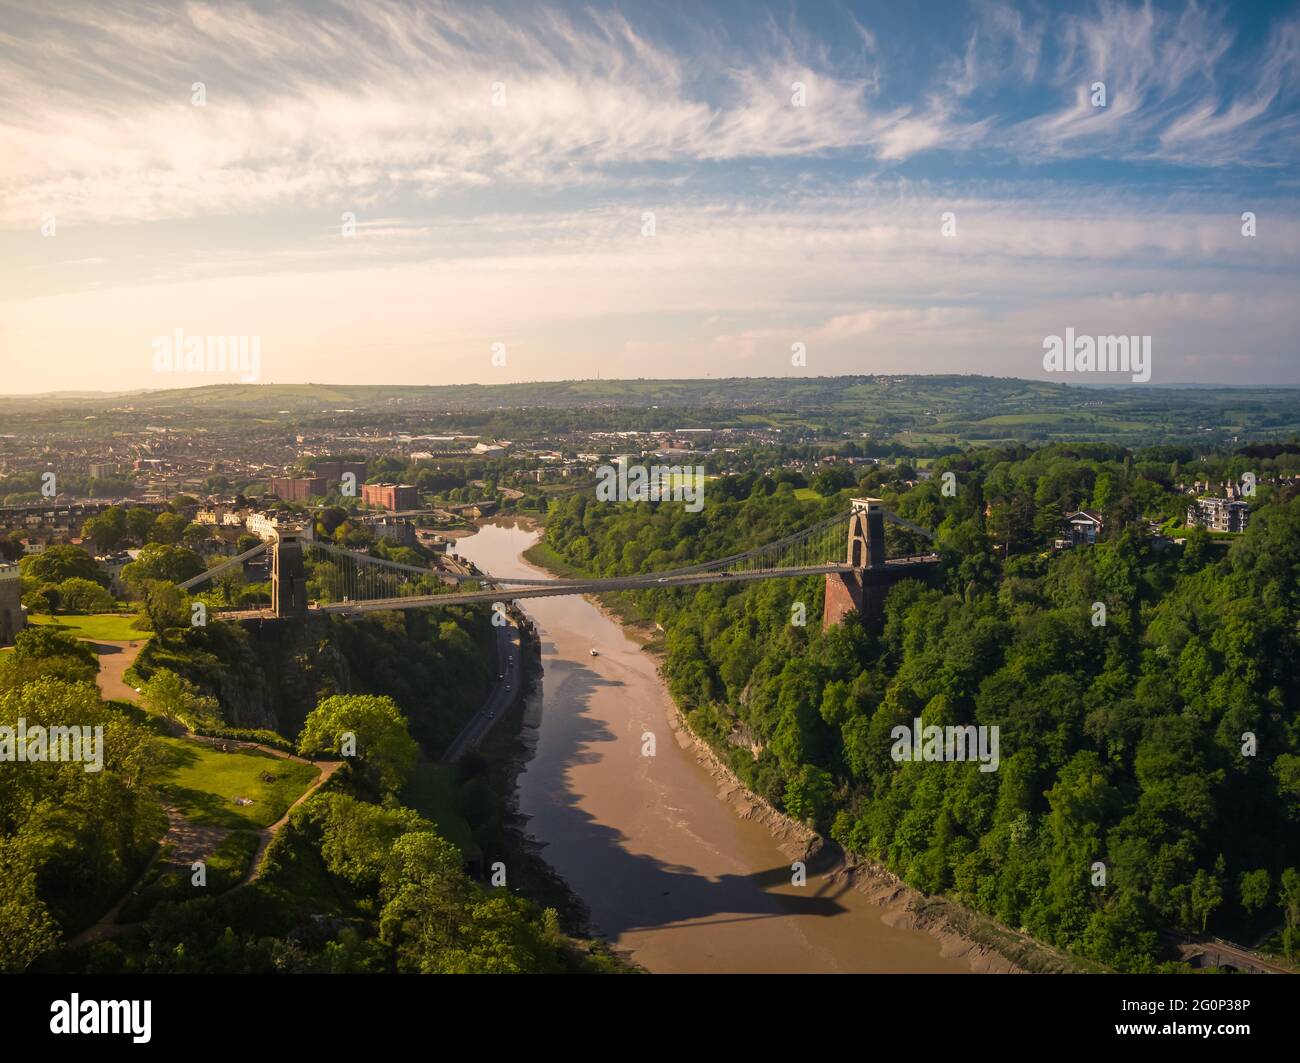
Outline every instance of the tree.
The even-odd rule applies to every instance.
[[[191,682],[171,670],[163,668],[154,673],[143,687],[141,699],[146,708],[167,718],[181,722],[191,731],[218,725],[222,722],[220,707],[216,699],[202,694]]]
[[[383,791],[396,791],[404,784],[418,757],[418,747],[409,734],[404,716],[392,698],[369,695],[336,695],[322,701],[307,717],[298,742],[300,755],[311,756],[327,753],[336,756],[354,756]]]
[[[35,959],[57,943],[56,925],[47,907],[38,894],[36,870],[21,851],[16,840],[0,837],[0,973],[20,973]]]
[[[107,585],[108,577],[89,553],[79,547],[68,545],[48,546],[43,552],[23,558],[20,562],[21,574],[42,584],[47,583],[59,584],[69,579],[80,578]]]
[[[43,624],[26,627],[16,635],[14,642],[14,657],[21,659],[42,659],[60,657],[71,658],[97,670],[99,660],[89,645],[52,626]]]
[[[1243,909],[1251,915],[1263,909],[1268,903],[1272,887],[1271,880],[1268,870],[1262,868],[1253,871],[1243,872],[1239,881],[1239,893]]]
[[[175,544],[180,542],[189,523],[186,517],[178,513],[162,513],[156,518],[149,537],[151,542],[163,544]]]
[[[1116,488],[1114,478],[1110,472],[1102,472],[1097,477],[1094,484],[1092,508],[1096,511],[1104,514],[1110,507],[1115,497]]]
[[[162,641],[166,641],[168,629],[186,627],[190,621],[189,597],[172,583],[158,580],[150,580],[143,587],[142,610],[150,628]]]
[[[142,507],[135,507],[126,512],[126,524],[132,538],[142,545],[148,541],[156,519],[155,513],[149,509]]]
[[[136,561],[125,566],[122,575],[124,581],[139,591],[150,581],[184,582],[204,572],[206,567],[201,557],[189,549],[177,546],[153,543],[145,546]]]
[[[989,520],[989,530],[995,541],[1004,547],[1004,554],[1013,554],[1027,549],[1033,542],[1035,512],[1032,499],[1029,495],[1017,492],[1009,496],[994,500]]]
[[[1284,948],[1288,958],[1293,957],[1300,940],[1300,871],[1294,868],[1287,868],[1282,872],[1279,893],[1279,898],[1282,905],[1285,919],[1284,940]]]
[[[1206,932],[1209,915],[1223,902],[1222,877],[1225,862],[1220,855],[1213,873],[1198,869],[1192,881],[1191,900],[1192,910],[1200,919],[1202,933]]]
[[[85,521],[82,528],[83,538],[91,538],[102,550],[115,551],[124,543],[128,536],[128,523],[122,508],[113,505],[100,514]]]
[[[0,560],[17,561],[23,556],[23,531],[15,530],[6,535],[0,537]]]
[[[828,771],[804,764],[791,778],[787,784],[784,796],[784,804],[787,814],[801,822],[816,824],[824,820],[830,809],[833,792],[833,779]]]
[[[58,585],[60,608],[66,612],[87,614],[110,612],[116,608],[116,601],[106,589],[97,582],[77,577],[73,577]]]
[[[813,477],[810,485],[813,490],[825,497],[829,497],[846,488],[855,486],[855,482],[852,472],[846,466],[832,465],[818,471]]]

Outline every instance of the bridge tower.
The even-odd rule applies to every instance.
[[[279,618],[304,616],[308,609],[305,569],[302,554],[302,543],[297,529],[282,529],[277,529],[277,535],[272,545],[272,604],[274,615]]]
[[[902,573],[895,568],[887,568],[884,530],[885,510],[883,499],[865,497],[852,499],[847,538],[847,564],[853,571],[846,573],[830,573],[826,575],[823,614],[823,628],[827,629],[839,623],[850,613],[860,613],[869,629],[876,630],[883,624],[885,595],[890,587]]]
[[[885,567],[884,500],[869,497],[852,499],[848,536],[847,563],[854,569],[871,568],[876,569]]]

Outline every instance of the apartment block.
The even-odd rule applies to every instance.
[[[278,498],[285,501],[308,502],[314,496],[324,496],[329,489],[327,480],[319,476],[307,478],[273,477],[270,481],[270,491]]]
[[[418,490],[414,485],[389,483],[362,484],[362,501],[367,505],[380,506],[391,512],[418,509],[420,505]]]
[[[1249,504],[1243,501],[1226,498],[1200,498],[1194,500],[1187,510],[1187,523],[1189,527],[1200,526],[1212,531],[1229,532],[1240,532],[1245,530],[1249,521]]]

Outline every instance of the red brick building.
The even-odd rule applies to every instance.
[[[388,483],[362,484],[362,501],[367,505],[380,506],[391,512],[395,512],[416,509],[420,507],[418,491],[414,485]]]
[[[331,481],[336,485],[341,483],[345,474],[352,474],[357,484],[362,484],[367,474],[367,466],[365,462],[350,461],[330,459],[316,462],[313,469],[315,476]]]
[[[327,481],[321,477],[300,478],[274,477],[270,481],[271,492],[278,498],[285,501],[308,502],[314,496],[324,496],[328,490]]]

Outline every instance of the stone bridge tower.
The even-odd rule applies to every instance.
[[[882,500],[874,498],[851,499],[851,512],[848,530],[847,563],[855,570],[866,568],[883,569],[885,565],[884,505]]]
[[[272,580],[272,604],[274,615],[279,618],[304,616],[308,609],[305,570],[299,529],[281,528],[272,544],[271,576]]]
[[[852,499],[847,538],[847,564],[853,571],[826,574],[822,628],[827,629],[842,621],[846,615],[856,612],[861,614],[868,629],[877,631],[883,625],[885,597],[893,584],[904,578],[925,578],[935,562],[923,557],[886,564],[884,521],[885,511],[883,500],[869,497]]]

